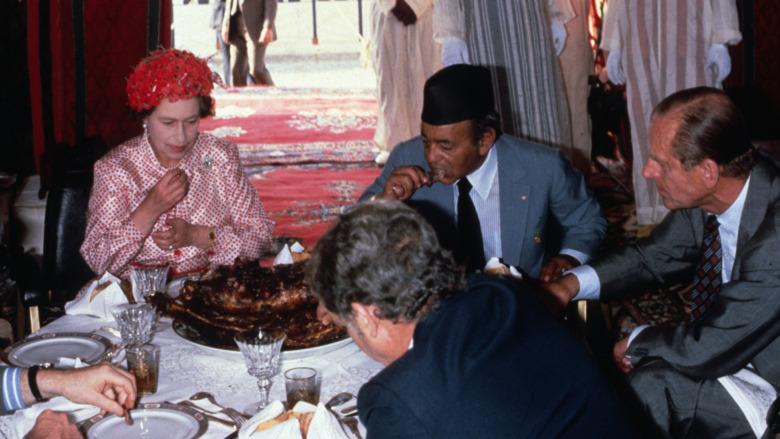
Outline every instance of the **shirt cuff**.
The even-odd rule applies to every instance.
[[[21,386],[21,374],[22,368],[16,368],[12,367],[3,370],[2,379],[2,384],[3,402],[7,411],[14,411],[28,407],[23,400]]]
[[[582,265],[566,272],[576,276],[580,285],[579,293],[571,300],[591,300],[598,299],[600,295],[600,282],[595,269],[588,265]]]
[[[637,335],[639,335],[642,331],[650,326],[651,325],[641,325],[639,326],[633,330],[628,339],[627,346],[631,346],[630,345]]]
[[[578,260],[582,264],[586,264],[590,259],[589,255],[579,251],[572,249],[563,249],[558,253],[567,255],[573,257]]]

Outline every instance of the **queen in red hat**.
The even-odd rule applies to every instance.
[[[122,278],[128,278],[130,263],[148,261],[171,263],[172,275],[201,270],[216,265],[230,265],[237,259],[255,259],[271,245],[273,222],[267,217],[256,190],[240,165],[237,146],[231,142],[199,131],[199,120],[214,114],[213,83],[218,80],[205,61],[185,50],[170,49],[155,51],[134,68],[127,82],[128,105],[133,116],[143,122],[144,132],[111,150],[95,164],[94,183],[89,203],[86,235],[80,254],[99,276],[107,271]]]

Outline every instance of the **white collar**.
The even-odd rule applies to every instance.
[[[719,224],[731,230],[738,230],[745,202],[752,172],[748,177],[738,197],[726,211],[721,214],[716,216]]]
[[[470,183],[483,200],[488,198],[497,170],[497,154],[495,151],[495,143],[490,149],[482,165],[477,169],[467,176]]]

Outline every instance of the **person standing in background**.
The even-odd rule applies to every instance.
[[[211,21],[211,26],[216,32],[216,48],[220,54],[222,66],[222,78],[226,86],[230,86],[232,82],[230,66],[230,53],[229,44],[222,39],[221,31],[224,15],[226,0],[213,0],[212,16]]]
[[[563,154],[569,158],[573,167],[587,177],[590,172],[591,162],[591,135],[590,122],[587,105],[590,88],[588,81],[594,70],[594,52],[590,45],[588,25],[591,0],[572,0],[572,5],[575,15],[572,19],[565,22],[566,38],[566,43],[558,58],[560,65],[564,83],[569,112],[572,138],[571,150]]]
[[[488,67],[491,73],[497,109],[504,123],[503,128],[507,134],[560,149],[571,160],[571,130],[563,80],[557,58],[566,43],[565,22],[575,16],[569,0],[524,1],[504,0],[436,0],[434,11],[435,39],[442,43],[442,59],[445,66],[460,63],[471,63]]]
[[[247,86],[246,74],[245,74],[247,62],[249,67],[249,73],[254,77],[257,84],[269,86],[274,85],[270,73],[263,62],[268,43],[276,40],[277,36],[274,24],[277,10],[277,0],[227,0],[222,25],[222,40],[231,45],[230,54],[231,62],[232,82],[234,86]]]
[[[376,159],[377,163],[382,164],[386,162],[389,152],[395,145],[418,135],[424,84],[428,78],[442,67],[440,45],[435,42],[433,36],[433,0],[374,0],[371,5],[372,26],[371,35],[371,57],[377,77],[377,98],[380,108],[374,140],[377,147],[382,151]]]
[[[659,223],[668,212],[653,182],[643,178],[640,172],[644,164],[649,158],[649,140],[650,115],[655,105],[667,96],[677,91],[698,86],[721,87],[721,82],[730,74],[731,62],[726,45],[735,45],[741,40],[735,0],[610,0],[605,17],[603,35],[600,48],[609,52],[607,67],[609,79],[616,84],[626,84],[628,113],[630,122],[633,154],[633,182],[638,224],[643,225]]]

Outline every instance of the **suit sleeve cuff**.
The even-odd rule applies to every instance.
[[[22,368],[12,368],[3,369],[2,378],[2,384],[3,402],[7,411],[9,412],[29,407],[23,401],[21,386],[21,374]]]
[[[600,282],[595,269],[588,265],[582,265],[566,272],[576,276],[580,285],[580,289],[578,294],[571,300],[595,300],[599,298],[600,294]]]

